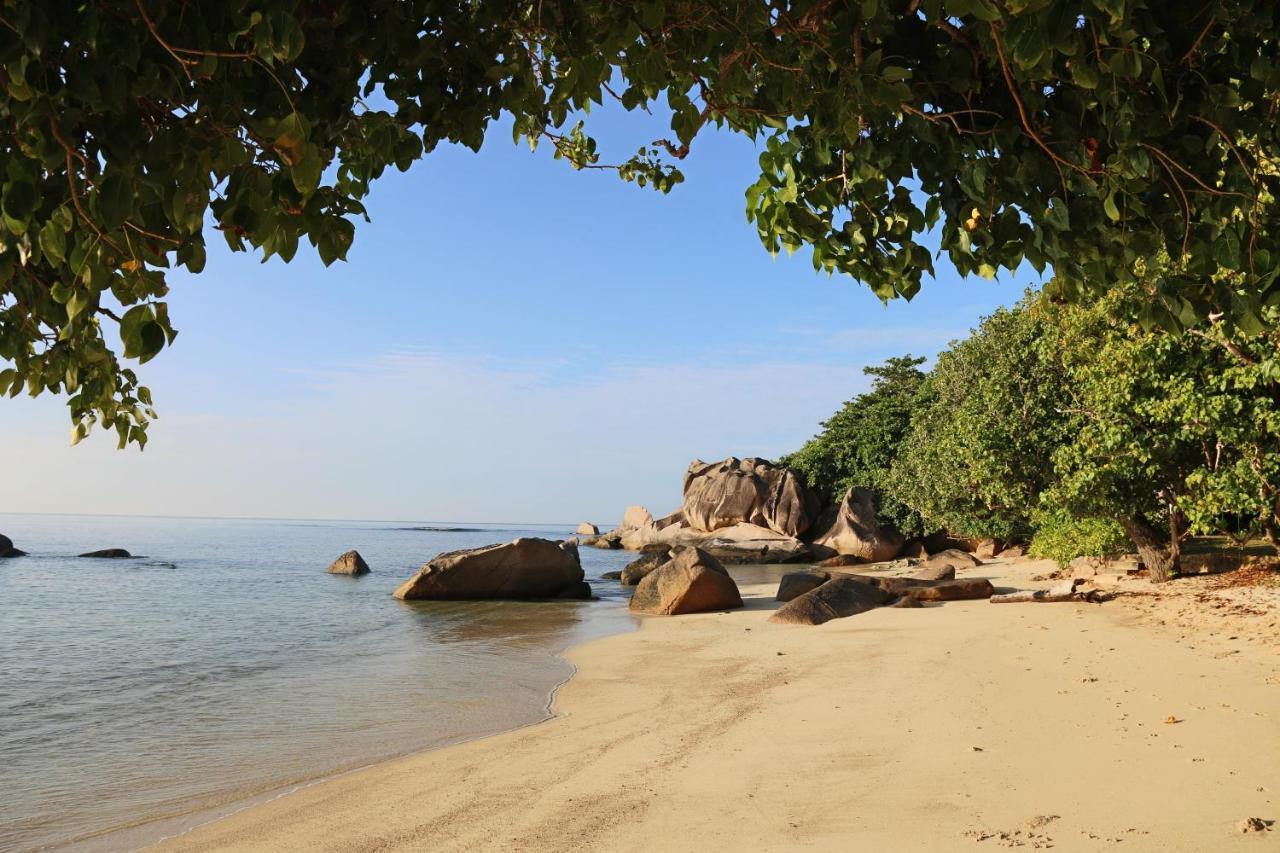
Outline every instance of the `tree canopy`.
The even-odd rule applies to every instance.
[[[575,168],[615,169],[622,178],[668,191],[682,178],[676,166],[708,127],[726,127],[758,140],[760,175],[746,190],[746,213],[769,251],[810,247],[815,268],[851,275],[884,299],[914,295],[942,256],[963,274],[1052,267],[1059,296],[1082,303],[1136,277],[1135,263],[1160,251],[1174,259],[1159,278],[1145,280],[1139,321],[1169,328],[1203,324],[1209,316],[1254,331],[1280,296],[1274,184],[1280,59],[1280,8],[1269,0],[967,0],[533,2],[406,0],[230,0],[226,2],[5,0],[0,18],[0,215],[0,359],[0,392],[67,392],[77,439],[95,424],[117,429],[122,442],[144,442],[151,396],[119,359],[147,361],[173,341],[165,269],[201,270],[213,229],[233,248],[290,259],[305,239],[327,264],[346,257],[369,185],[391,165],[402,170],[444,142],[479,148],[494,121],[509,118],[516,139],[545,144]],[[635,110],[654,104],[670,113],[670,133],[622,163],[602,163],[584,116],[607,98]]]

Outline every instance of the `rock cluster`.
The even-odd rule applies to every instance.
[[[914,607],[925,601],[969,600],[990,598],[995,590],[988,580],[979,578],[958,580],[921,577],[883,577],[811,570],[790,573],[782,578],[776,598],[784,603],[769,620],[781,624],[819,625],[836,618],[843,618],[883,606]]]
[[[444,553],[436,556],[394,592],[395,597],[402,600],[524,600],[559,598],[590,598],[591,587],[585,582],[576,544],[537,538],[521,538],[509,543]]]

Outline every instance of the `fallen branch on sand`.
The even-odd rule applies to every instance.
[[[991,595],[990,603],[1057,602],[1081,601],[1092,603],[1101,603],[1111,598],[1108,594],[1100,590],[1081,591],[1077,589],[1085,580],[1077,578],[1060,583],[1046,590],[1024,590],[1006,594]]]

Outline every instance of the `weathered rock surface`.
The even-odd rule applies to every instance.
[[[956,568],[950,563],[930,565],[925,564],[915,571],[914,577],[922,580],[933,581],[937,581],[954,580],[956,576]]]
[[[824,584],[832,577],[831,573],[807,570],[788,573],[781,578],[778,590],[775,597],[777,601],[788,602]]]
[[[567,592],[581,594],[584,577],[576,545],[539,538],[521,538],[509,543],[444,553],[436,556],[396,590],[395,597],[404,600],[521,600],[555,598]]]
[[[676,546],[671,553],[671,559],[645,576],[638,585],[629,605],[632,611],[655,615],[674,615],[722,610],[742,607],[743,603],[737,586],[724,568],[714,557],[698,548],[690,546]]]
[[[596,525],[588,522],[582,522],[577,527],[575,533],[581,535],[598,535],[600,531]]]
[[[646,576],[651,572],[667,562],[669,558],[668,549],[647,551],[623,569],[620,576],[621,583],[625,586],[636,586]]]
[[[983,560],[994,558],[996,554],[1000,552],[1004,545],[1003,541],[992,538],[981,538],[975,544],[973,551],[974,556]]]
[[[609,571],[601,574],[601,580],[621,580],[622,571]]]
[[[867,562],[879,562],[893,559],[901,550],[904,544],[904,537],[892,527],[881,526],[876,519],[873,496],[869,490],[857,488],[848,490],[835,510],[833,522],[814,541],[815,545],[832,549],[836,554],[857,556]]]
[[[925,582],[902,590],[901,595],[914,598],[921,601],[944,601],[988,599],[996,592],[989,580],[978,578],[969,578],[949,581]]]
[[[836,576],[821,585],[791,600],[778,609],[770,618],[770,622],[783,624],[818,625],[837,618],[842,618],[871,610],[888,603],[893,596],[881,589],[848,576]]]
[[[133,556],[126,549],[113,548],[99,550],[83,553],[77,556],[84,558],[111,559],[128,559]]]
[[[617,531],[611,531],[607,533],[594,536],[585,536],[580,540],[580,544],[607,550],[619,549],[621,546],[621,538]]]
[[[969,553],[958,549],[951,548],[932,554],[923,564],[927,567],[932,567],[948,565],[954,566],[957,570],[974,567],[981,565],[981,560]]]
[[[692,529],[708,533],[743,523],[755,524],[787,537],[798,538],[812,526],[820,509],[819,500],[794,471],[763,459],[729,457],[719,462],[707,463],[697,460],[691,463],[684,478],[683,521]]]
[[[622,522],[620,526],[621,529],[640,529],[655,526],[652,514],[643,506],[634,505],[629,507],[625,510]]]
[[[999,552],[997,556],[1002,559],[1011,559],[1025,556],[1028,550],[1026,545],[1011,545],[1006,547]]]
[[[736,540],[717,538],[702,540],[697,546],[717,558],[722,564],[772,564],[804,561],[810,557],[810,549],[805,543],[789,538]]]
[[[351,550],[338,557],[328,568],[327,573],[351,576],[359,576],[370,573],[370,568],[357,550]]]
[[[924,606],[919,600],[910,596],[901,596],[885,607],[910,609],[913,608],[923,608]]]

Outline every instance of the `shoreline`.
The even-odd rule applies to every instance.
[[[769,625],[773,584],[744,585],[745,610],[644,620],[639,630],[588,641],[564,653],[576,673],[556,689],[549,722],[383,762],[272,800],[163,842],[155,850],[414,850],[418,849],[641,850],[661,842],[669,849],[843,849],[860,841],[875,849],[934,850],[1014,846],[1141,850],[1255,849],[1273,838],[1270,830],[1242,835],[1233,825],[1244,818],[1280,819],[1280,661],[1275,652],[1276,611],[1207,623],[1196,633],[1173,619],[1186,600],[1014,605],[960,602],[916,610],[880,610],[814,628]],[[995,562],[966,573],[1024,585],[1043,562]],[[1240,631],[1256,623],[1265,629],[1242,641]]]

